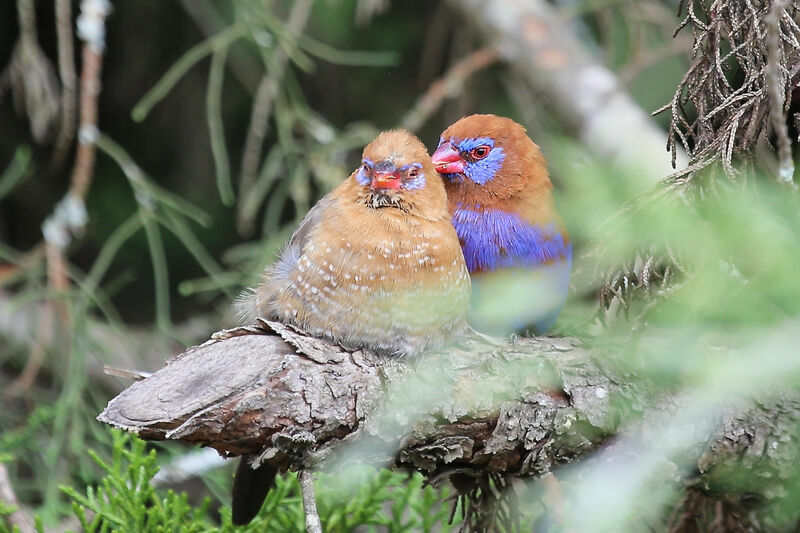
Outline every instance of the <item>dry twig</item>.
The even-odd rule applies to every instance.
[[[35,4],[33,0],[17,0],[17,10],[20,33],[9,63],[0,77],[0,96],[6,86],[10,86],[14,103],[19,112],[24,112],[30,121],[31,132],[36,142],[43,143],[49,139],[59,112],[58,84],[53,67],[38,43],[36,24]]]
[[[786,102],[787,86],[786,80],[782,73],[785,63],[781,39],[780,20],[786,9],[787,0],[774,0],[774,3],[766,19],[767,33],[768,59],[766,67],[766,84],[770,105],[770,120],[773,131],[777,137],[779,165],[778,178],[779,182],[791,185],[796,188],[793,179],[794,165],[785,114],[787,110]]]
[[[80,83],[80,110],[79,141],[69,194],[83,201],[86,197],[93,173],[96,153],[94,141],[97,135],[98,113],[98,98],[101,88],[101,81],[100,77],[105,46],[105,19],[112,10],[108,0],[84,0],[81,6],[82,11],[78,21],[79,35],[84,42],[82,56],[82,69]]]
[[[465,83],[472,75],[496,62],[500,58],[494,49],[486,47],[475,51],[462,59],[454,65],[440,78],[432,83],[426,91],[417,101],[410,111],[408,111],[401,121],[401,127],[413,131],[419,130],[433,113],[438,109],[446,98],[453,98],[461,92]]]
[[[101,85],[100,76],[105,45],[105,19],[112,9],[108,0],[84,0],[81,5],[81,13],[77,21],[79,37],[84,40],[80,95],[80,117],[79,140],[69,191],[42,225],[47,266],[48,285],[56,293],[62,293],[69,288],[68,268],[65,251],[73,236],[83,231],[87,221],[87,216],[84,202],[91,182],[96,154],[95,143],[97,132],[98,98]],[[21,393],[34,381],[45,355],[45,347],[54,334],[55,322],[53,316],[58,305],[53,299],[43,308],[39,324],[39,335],[23,372],[7,393],[15,395]],[[59,312],[63,323],[67,320],[66,310],[61,306]]]
[[[671,117],[668,147],[674,154],[680,144],[691,158],[689,167],[668,177],[668,181],[684,185],[699,171],[714,163],[721,163],[726,175],[732,178],[739,172],[732,165],[733,157],[752,153],[758,141],[765,136],[768,121],[786,121],[784,106],[770,108],[768,92],[770,84],[783,93],[800,72],[800,28],[794,18],[800,5],[799,0],[742,0],[734,2],[724,2],[705,0],[682,0],[678,14],[685,14],[675,34],[688,27],[693,35],[692,62],[670,102],[655,113],[670,111]],[[774,84],[767,80],[770,35],[775,39],[772,53],[775,61],[783,48],[782,58],[776,67]],[[780,20],[775,20],[773,32],[769,30],[767,20],[773,4]]]
[[[64,251],[73,235],[82,232],[87,220],[84,202],[92,179],[96,154],[95,139],[97,135],[98,111],[98,98],[101,87],[100,75],[105,44],[105,17],[110,13],[111,7],[107,0],[84,0],[81,6],[81,14],[78,19],[79,36],[84,40],[82,59],[83,63],[80,88],[80,113],[79,140],[75,162],[71,177],[71,185],[67,194],[56,207],[53,213],[43,224],[43,232],[47,249],[48,277],[51,288],[61,292],[69,286]]]
[[[685,15],[675,33],[690,27],[693,41],[691,64],[670,102],[655,113],[668,111],[672,114],[667,146],[675,158],[676,149],[683,147],[690,156],[690,165],[665,178],[663,192],[673,193],[694,182],[700,193],[713,192],[714,181],[695,182],[693,177],[719,165],[731,180],[742,171],[732,164],[735,157],[750,158],[758,143],[766,141],[770,125],[776,136],[780,163],[779,181],[792,184],[793,166],[790,143],[786,126],[787,94],[800,72],[800,28],[794,19],[800,4],[797,0],[742,0],[738,2],[724,2],[709,0],[683,0],[678,10]],[[689,274],[681,261],[674,257],[667,243],[658,247],[643,251],[633,260],[605,276],[600,296],[601,307],[607,310],[628,312],[634,296],[643,292],[650,301],[637,308],[636,324],[654,304],[673,293],[678,274]],[[641,198],[632,208],[641,207],[644,202]]]
[[[77,76],[75,70],[72,25],[72,9],[70,0],[56,0],[56,27],[58,43],[58,66],[61,83],[61,125],[55,143],[52,164],[53,169],[60,167],[74,138],[77,97]]]
[[[312,474],[310,470],[304,469],[299,472],[299,478],[302,494],[303,505],[305,517],[305,526],[307,533],[322,533],[321,522],[317,509]]]

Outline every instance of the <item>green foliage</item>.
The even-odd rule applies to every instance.
[[[177,494],[170,490],[163,493],[153,488],[149,482],[159,469],[155,449],[148,450],[146,442],[120,431],[112,430],[112,454],[110,460],[104,460],[94,451],[87,452],[104,472],[104,476],[97,486],[89,486],[84,493],[70,486],[62,486],[61,490],[70,498],[72,511],[86,532],[163,532],[258,533],[304,532],[304,517],[299,484],[294,474],[276,479],[276,486],[269,494],[260,514],[247,527],[233,527],[229,507],[220,508],[217,520],[213,516],[211,500],[206,498],[198,508],[190,505],[186,494]],[[448,531],[451,526],[445,524],[450,511],[441,504],[443,493],[430,487],[423,487],[423,478],[419,475],[410,476],[384,470],[377,473],[367,468],[351,470],[347,473],[350,480],[358,480],[348,490],[342,491],[342,484],[335,481],[332,475],[323,475],[316,481],[320,515],[325,531],[347,533],[362,525],[370,532],[379,526],[390,532],[411,532]]]
[[[163,172],[154,167],[151,174],[129,151],[104,130],[114,125],[101,122],[97,139],[98,165],[88,200],[89,224],[82,246],[97,241],[90,262],[69,268],[70,289],[53,295],[49,287],[43,254],[24,252],[0,241],[0,268],[0,286],[11,295],[9,310],[29,308],[50,298],[63,305],[70,320],[62,324],[26,316],[29,328],[42,330],[32,337],[54,335],[53,346],[39,347],[43,361],[40,377],[30,390],[32,402],[14,402],[9,410],[0,414],[0,451],[15,457],[11,469],[21,500],[38,502],[38,513],[50,524],[67,511],[57,485],[96,483],[98,472],[84,451],[87,444],[98,450],[98,457],[112,465],[108,435],[93,418],[112,394],[89,376],[89,368],[97,368],[116,340],[131,330],[114,305],[121,305],[126,318],[140,300],[157,328],[184,345],[198,340],[179,333],[173,326],[175,285],[183,295],[227,306],[242,287],[250,284],[287,238],[295,220],[303,216],[318,195],[338,183],[347,172],[347,158],[374,135],[375,127],[361,122],[338,129],[312,111],[292,69],[313,70],[315,57],[349,65],[388,65],[398,60],[394,53],[353,53],[334,49],[315,40],[287,33],[283,20],[259,2],[239,0],[230,4],[231,18],[222,30],[186,51],[133,110],[133,118],[140,123],[203,58],[213,57],[207,85],[205,114],[219,192],[218,204],[229,205],[234,201],[233,174],[223,120],[229,121],[225,100],[229,63],[243,56],[230,54],[232,45],[243,46],[275,86],[270,121],[274,135],[250,185],[240,187],[237,209],[242,232],[251,235],[257,228],[265,203],[264,240],[245,242],[226,236],[227,247],[211,252],[208,234],[219,234],[226,214],[201,194],[201,201],[165,188]],[[34,151],[20,143],[9,166],[0,174],[0,201],[18,191],[34,167]],[[0,343],[0,365],[14,377],[37,350],[16,337]],[[137,277],[136,264],[141,263],[152,270],[151,297],[111,300]],[[199,268],[199,278],[175,281],[177,249]],[[288,57],[289,68],[279,68],[282,53]],[[103,181],[112,179],[112,185],[104,190]]]
[[[563,170],[564,186],[559,198],[572,235],[595,250],[578,259],[573,280],[580,295],[594,295],[599,288],[598,272],[610,271],[617,282],[610,311],[600,311],[606,327],[592,330],[592,308],[569,308],[575,324],[583,321],[584,326],[570,331],[587,336],[592,347],[608,346],[606,363],[614,368],[656,405],[644,407],[635,399],[615,398],[625,428],[643,424],[656,446],[645,446],[634,437],[622,437],[624,452],[610,452],[604,461],[578,463],[560,475],[569,516],[564,526],[579,531],[589,528],[618,531],[639,531],[652,527],[686,496],[683,483],[664,484],[664,458],[668,456],[682,477],[695,475],[697,456],[708,442],[704,436],[714,431],[727,409],[740,409],[756,399],[754,410],[775,408],[781,398],[792,406],[800,383],[800,365],[796,355],[800,294],[796,265],[800,262],[800,214],[797,197],[785,187],[756,175],[738,184],[711,173],[696,176],[691,184],[642,193],[640,176],[628,176],[586,156],[583,150],[562,139],[554,147],[554,166]],[[796,497],[800,472],[796,471],[797,428],[781,426],[777,419],[764,423],[773,430],[774,453],[759,459],[759,448],[733,455],[711,469],[705,488],[715,493],[753,494],[751,516],[769,531],[791,530],[797,522]],[[646,286],[641,280],[649,257],[656,273]],[[698,519],[701,532],[717,518],[712,511]],[[657,406],[668,394],[680,408]],[[664,264],[674,272],[668,283],[664,281]],[[733,508],[745,509],[747,504],[739,501]],[[764,475],[755,480],[753,470]],[[586,309],[582,318],[576,310]]]
[[[17,149],[11,162],[5,170],[0,175],[0,200],[5,196],[12,192],[22,181],[31,174],[32,155],[31,150],[28,146],[22,146]]]
[[[410,475],[381,469],[376,475],[370,467],[362,469],[351,468],[344,476],[354,476],[359,483],[354,488],[340,490],[343,483],[332,474],[321,475],[318,484],[319,509],[324,530],[345,532],[352,531],[359,525],[372,526],[367,529],[374,532],[377,526],[383,526],[382,531],[399,532],[448,531],[449,506],[441,502],[448,493],[423,485],[424,480],[420,474]],[[355,481],[351,478],[347,484],[353,487]]]
[[[192,315],[209,302],[225,309],[241,287],[252,282],[315,200],[349,174],[361,148],[380,128],[390,128],[444,66],[442,56],[462,57],[476,37],[452,15],[440,34],[425,35],[419,22],[421,5],[392,2],[392,12],[364,28],[354,26],[350,2],[316,2],[308,33],[290,34],[281,9],[294,3],[238,0],[215,3],[223,13],[208,24],[218,29],[185,45],[177,39],[157,51],[177,59],[161,67],[148,66],[150,89],[123,77],[119,86],[104,69],[105,97],[121,98],[120,85],[141,101],[118,111],[102,106],[96,175],[89,197],[90,222],[78,246],[69,250],[71,289],[56,295],[47,285],[45,263],[32,244],[0,243],[1,279],[2,290],[12,295],[10,315],[48,299],[65,305],[70,319],[45,355],[41,375],[27,395],[0,412],[0,460],[7,462],[19,497],[49,526],[72,511],[87,531],[303,531],[303,513],[298,483],[292,474],[278,481],[258,518],[248,528],[232,528],[229,509],[218,504],[229,496],[229,472],[212,474],[205,481],[215,498],[194,507],[185,495],[153,489],[149,482],[170,449],[156,457],[141,440],[115,433],[112,438],[93,418],[114,392],[89,371],[100,367],[116,339],[136,336],[128,319],[139,299],[147,328],[154,326],[185,345],[195,342],[175,331],[176,288]],[[796,196],[757,176],[736,185],[706,177],[686,187],[652,193],[656,177],[624,174],[605,161],[593,160],[585,148],[552,132],[563,130],[537,101],[534,120],[501,89],[514,82],[503,67],[492,85],[464,89],[464,97],[419,135],[430,145],[449,120],[467,111],[504,113],[524,122],[549,158],[558,202],[576,248],[572,297],[558,325],[594,347],[609,347],[607,360],[651,399],[674,394],[685,408],[672,414],[650,413],[632,398],[613,398],[625,426],[656,418],[650,428],[663,444],[655,451],[630,443],[630,451],[642,460],[617,470],[586,460],[559,474],[569,524],[575,530],[662,530],[662,520],[684,495],[682,485],[663,484],[662,457],[675,457],[679,472],[692,472],[694,457],[689,436],[710,431],[724,404],[748,401],[769,391],[798,389],[800,376],[796,354],[800,294],[796,265],[800,264],[800,219]],[[666,102],[685,71],[682,47],[670,44],[675,22],[670,2],[630,0],[587,0],[563,3],[581,37],[600,48],[646,110]],[[368,470],[318,475],[316,486],[325,531],[448,531],[446,493],[424,486],[422,476]],[[736,459],[715,467],[707,481],[710,491],[758,492],[775,496],[752,514],[776,530],[792,528],[800,487],[800,474],[791,467],[754,480]],[[32,198],[43,204],[68,183],[33,174],[48,165],[23,141],[9,135],[13,155],[0,173],[0,201],[7,201],[29,186],[34,189],[18,203],[28,210]],[[671,281],[646,285],[629,276],[615,308],[597,319],[598,274],[631,263],[637,274],[650,253],[661,268],[675,259]],[[250,85],[241,81],[237,62],[249,58],[248,71],[274,83],[252,177],[237,175],[246,127],[255,118],[257,79]],[[1,377],[18,373],[33,352],[26,340],[0,338]],[[125,55],[125,71],[152,59],[137,41],[137,54],[119,54],[126,31],[109,31],[108,71]],[[160,158],[133,142],[184,121],[169,144]],[[523,511],[553,518],[538,482],[519,500]],[[796,439],[776,440],[773,457],[797,465]],[[141,275],[140,266],[153,277],[134,285],[135,298],[114,296]],[[183,96],[195,105],[189,118],[174,110]],[[173,156],[192,170],[208,167],[206,176],[168,166]],[[198,333],[203,336],[223,323],[220,310]],[[41,224],[36,212],[10,231]],[[506,383],[529,378],[511,369],[502,378]],[[197,158],[206,141],[208,158]],[[195,158],[177,158],[179,148]],[[672,56],[668,71],[659,60]]]

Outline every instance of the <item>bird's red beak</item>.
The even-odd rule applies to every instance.
[[[447,174],[462,173],[464,170],[464,163],[458,151],[456,151],[448,141],[439,146],[432,156],[432,161],[436,171],[442,174]]]
[[[371,184],[371,189],[387,189],[396,190],[400,189],[401,183],[400,172],[394,171],[392,172],[374,172]]]

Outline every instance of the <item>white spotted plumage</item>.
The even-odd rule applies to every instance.
[[[469,279],[457,236],[450,222],[443,185],[439,179],[428,179],[424,186],[399,191],[386,201],[376,201],[377,192],[358,180],[355,173],[311,209],[277,262],[265,272],[263,283],[255,290],[255,314],[287,322],[313,335],[327,337],[349,349],[366,348],[393,355],[417,354],[440,345],[466,329],[466,314],[469,302]],[[408,132],[383,133],[364,150],[364,157],[377,163],[390,160],[398,166],[418,164],[428,176],[436,176],[424,147]]]

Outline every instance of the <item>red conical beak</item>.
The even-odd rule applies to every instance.
[[[371,186],[372,189],[389,189],[396,190],[400,189],[401,183],[401,179],[397,171],[391,172],[379,172],[375,171],[373,175]]]
[[[448,141],[439,146],[432,156],[432,161],[436,171],[442,174],[462,173],[464,170],[464,163],[458,151],[456,151]]]

